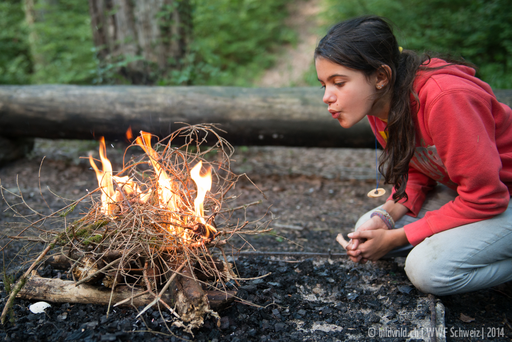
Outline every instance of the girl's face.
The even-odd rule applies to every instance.
[[[334,119],[337,119],[342,127],[347,128],[351,127],[368,115],[374,115],[382,119],[387,119],[389,107],[384,105],[384,101],[380,101],[380,96],[378,96],[379,86],[383,88],[386,84],[386,80],[380,78],[378,73],[368,78],[360,71],[348,68],[321,57],[317,57],[315,63],[318,79],[325,90],[323,100],[328,106],[328,110]]]

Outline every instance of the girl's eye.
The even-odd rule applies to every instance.
[[[325,85],[321,85],[321,89],[325,89],[326,88]]]
[[[336,86],[343,86],[345,82],[341,82],[339,83],[335,83]]]

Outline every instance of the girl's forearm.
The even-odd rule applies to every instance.
[[[409,210],[409,209],[402,204],[398,203],[396,203],[392,200],[388,200],[383,206],[382,208],[388,212],[391,216],[395,222],[405,215]]]

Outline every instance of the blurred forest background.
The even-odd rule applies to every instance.
[[[286,49],[292,49],[300,43],[301,36],[288,20],[291,12],[309,1],[275,0],[91,0],[87,1],[65,0],[1,0],[0,5],[0,84],[47,84],[51,83],[88,85],[111,84],[256,86],[266,70],[273,66]],[[310,29],[320,38],[332,24],[347,18],[364,14],[378,14],[386,17],[395,24],[400,45],[407,49],[438,52],[464,58],[478,66],[478,76],[497,89],[512,89],[512,22],[510,18],[511,0],[312,0],[321,8],[315,14],[318,19]],[[318,85],[314,70],[311,50],[309,64],[299,81],[275,84],[281,86]]]

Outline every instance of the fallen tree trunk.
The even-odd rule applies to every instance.
[[[0,86],[0,137],[36,137],[54,139],[92,139],[103,135],[110,141],[123,140],[127,128],[131,126],[135,134],[142,130],[164,137],[168,135],[179,127],[178,122],[190,124],[207,123],[219,123],[218,127],[228,133],[222,135],[233,145],[268,145],[334,147],[372,147],[374,143],[373,135],[366,120],[349,129],[343,129],[328,113],[326,104],[322,103],[322,90],[318,88],[247,88],[225,87],[170,87],[41,85],[37,86]]]
[[[131,126],[135,134],[142,130],[164,137],[180,127],[179,122],[190,124],[207,123],[219,123],[218,127],[227,132],[224,136],[232,145],[264,145],[332,147],[374,147],[374,138],[366,119],[349,129],[344,129],[331,117],[322,101],[322,90],[316,87],[278,88],[196,87],[95,86],[38,85],[34,86],[0,86],[0,136],[9,138],[32,137],[55,139],[92,139],[103,135],[110,141],[123,140],[127,128]],[[496,95],[501,102],[512,105],[512,90],[497,90]]]

